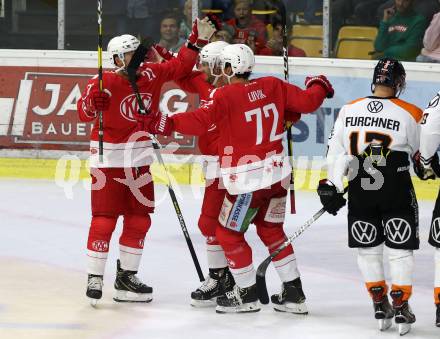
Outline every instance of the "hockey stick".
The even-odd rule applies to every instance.
[[[103,89],[103,79],[102,56],[102,46],[103,40],[102,17],[102,0],[97,0],[97,5],[98,27],[98,69],[99,89],[102,93]],[[99,155],[99,162],[103,164],[103,139],[104,135],[103,126],[103,112],[99,110],[98,114],[99,128],[98,127]]]
[[[319,218],[325,213],[324,207],[317,212],[307,221],[295,232],[277,249],[272,253],[258,266],[256,276],[257,291],[259,300],[263,304],[269,304],[269,297],[267,289],[266,278],[265,279],[267,269],[272,260],[282,251],[287,247],[308,228]],[[348,185],[344,190],[344,195],[348,190]]]
[[[149,134],[155,151],[156,156],[166,175],[167,182],[166,184],[176,213],[194,264],[200,281],[203,282],[204,278],[203,273],[196,254],[189,234],[187,229],[186,224],[174,191],[168,171],[166,167],[160,151],[160,145],[155,135]],[[144,60],[145,56],[149,49],[146,45],[141,44],[135,52],[127,68],[128,79],[135,95],[139,106],[140,114],[148,115],[136,82],[136,72],[140,64]]]
[[[289,83],[289,72],[288,41],[287,16],[286,9],[284,4],[282,0],[279,0],[277,5],[280,13],[282,22],[283,46],[283,57],[284,73],[285,81]],[[288,155],[290,164],[292,168],[290,177],[289,190],[290,198],[291,214],[296,214],[295,193],[294,185],[293,154],[293,143],[291,131],[291,127],[290,123],[287,127],[287,137]]]

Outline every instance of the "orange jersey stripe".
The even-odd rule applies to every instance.
[[[423,112],[421,109],[414,105],[397,98],[395,99],[391,99],[391,102],[407,111],[415,120],[416,122],[420,122],[421,118],[422,118]]]

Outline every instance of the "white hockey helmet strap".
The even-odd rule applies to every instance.
[[[116,67],[118,67],[115,61],[115,55],[121,60],[123,64],[123,68],[125,68],[124,53],[131,52],[136,50],[140,44],[140,41],[134,36],[127,34],[122,35],[114,37],[108,42],[107,50],[110,56],[110,60],[112,64]]]
[[[223,75],[227,77],[229,83],[230,79],[236,75],[238,75],[252,72],[253,68],[255,64],[255,57],[253,52],[251,48],[244,44],[234,44],[225,47],[222,51],[220,57],[221,66]],[[231,75],[225,74],[225,67],[229,64],[232,71]]]

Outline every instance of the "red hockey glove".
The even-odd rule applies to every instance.
[[[174,126],[173,121],[165,114],[160,112],[155,114],[152,113],[144,115],[145,114],[135,114],[136,120],[137,118],[138,123],[143,129],[149,133],[153,134],[157,134],[161,135],[170,136],[173,130]]]
[[[165,60],[169,60],[173,58],[174,57],[173,53],[168,50],[165,48],[157,44],[154,44],[152,47],[156,50],[160,57],[161,57]]]
[[[323,75],[318,75],[320,76],[312,76],[306,77],[305,81],[305,85],[307,89],[313,85],[317,84],[321,86],[325,89],[327,93],[326,97],[331,99],[334,95],[334,90],[331,84],[327,78]]]
[[[89,99],[87,104],[89,109],[94,112],[101,111],[107,111],[109,110],[111,94],[106,88],[102,91],[101,91],[97,88],[93,88],[89,94]]]
[[[191,34],[189,35],[188,42],[192,45],[198,48],[203,48],[209,41],[212,36],[216,31],[215,23],[214,23],[208,18],[210,17],[206,17],[201,20],[197,18],[194,22],[192,28]]]

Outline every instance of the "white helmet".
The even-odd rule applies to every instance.
[[[109,42],[107,48],[108,53],[109,51],[111,63],[116,67],[118,67],[115,62],[114,58],[115,54],[123,63],[125,68],[124,58],[124,54],[128,52],[135,51],[140,44],[140,41],[134,36],[127,34],[122,35],[114,37]]]
[[[220,41],[216,41],[211,43],[210,43],[203,47],[199,55],[201,63],[206,63],[210,70],[211,75],[215,77],[213,85],[217,82],[219,77],[221,76],[221,72],[217,75],[214,70],[216,66],[220,66],[220,55],[224,47],[229,46],[228,42]]]
[[[229,79],[238,74],[244,74],[252,71],[255,64],[255,57],[253,52],[251,48],[244,44],[233,44],[225,47],[222,51],[220,56],[220,60],[223,74]],[[227,75],[224,71],[226,64],[230,64],[232,69],[232,75]]]

